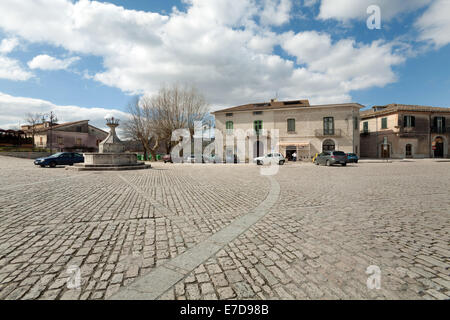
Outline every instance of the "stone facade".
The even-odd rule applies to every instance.
[[[53,150],[64,151],[77,151],[81,152],[86,151],[98,151],[99,143],[107,137],[107,133],[104,131],[89,124],[89,120],[84,120],[80,121],[60,124],[54,124],[51,129],[48,122],[36,125],[34,139],[34,145],[39,148],[52,148]],[[21,126],[26,133],[28,137],[32,137],[32,129],[30,125]]]
[[[293,152],[297,152],[297,159],[310,159],[314,154],[322,152],[324,148],[333,148],[340,151],[359,154],[359,109],[364,106],[355,103],[326,105],[309,105],[308,100],[296,101],[273,101],[269,103],[259,104],[251,104],[222,110],[214,112],[216,127],[224,135],[223,140],[224,155],[228,156],[236,152],[237,138],[234,139],[234,147],[232,138],[226,138],[227,134],[233,135],[239,132],[245,132],[245,155],[238,157],[240,162],[251,162],[255,157],[266,153],[275,150],[274,129],[278,130],[279,136],[279,151],[290,159]],[[261,121],[260,136],[256,136],[255,121]]]
[[[374,107],[370,110],[361,112],[361,157],[380,158],[445,158],[449,157],[448,146],[450,135],[450,109],[418,106],[392,104],[392,105]]]

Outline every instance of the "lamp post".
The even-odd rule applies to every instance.
[[[52,144],[53,140],[52,136],[53,136],[52,132],[52,128],[53,124],[57,122],[58,120],[55,114],[54,114],[52,110],[50,113],[42,115],[42,121],[45,126],[46,117],[47,118],[49,123],[50,129],[49,128],[50,134],[50,151],[51,155],[53,153]]]

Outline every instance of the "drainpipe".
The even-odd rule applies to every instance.
[[[376,130],[376,157],[379,158],[379,152],[378,137],[378,118],[379,117],[375,116]]]
[[[428,139],[428,145],[429,153],[429,157],[432,158],[431,141],[431,123],[432,125],[431,118],[431,113],[429,113],[429,118]]]

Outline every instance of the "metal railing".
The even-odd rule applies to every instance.
[[[318,137],[328,137],[326,136],[334,137],[338,137],[342,136],[342,130],[340,129],[316,129],[315,132],[315,136]]]

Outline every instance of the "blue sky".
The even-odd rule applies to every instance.
[[[450,14],[450,0],[357,0],[243,0],[238,2],[227,0],[186,0],[182,1],[116,0],[95,2],[88,0],[51,0],[27,1],[1,0],[0,10],[6,13],[0,23],[0,127],[13,127],[23,122],[25,112],[47,112],[54,109],[64,122],[85,118],[100,126],[105,113],[111,113],[124,118],[127,105],[134,95],[153,94],[164,84],[194,84],[205,94],[213,110],[234,105],[267,100],[277,95],[281,99],[307,99],[316,104],[354,101],[367,106],[397,103],[450,107]],[[365,23],[369,16],[365,10],[372,4],[378,5],[381,11],[381,29],[370,30]]]

